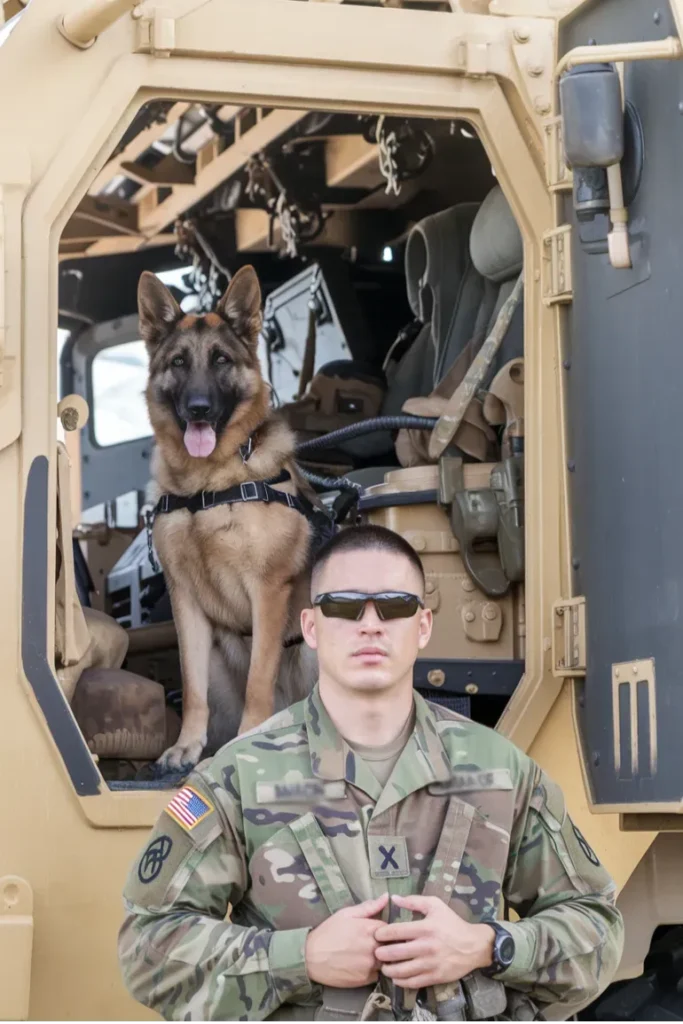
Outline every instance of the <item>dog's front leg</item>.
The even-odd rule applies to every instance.
[[[157,762],[163,769],[176,769],[194,766],[199,760],[206,744],[209,712],[207,695],[208,691],[209,663],[212,641],[212,626],[193,597],[180,588],[173,588],[171,595],[174,618],[178,637],[182,675],[183,709],[181,730],[176,744],[163,753]]]
[[[245,703],[239,731],[243,733],[267,720],[273,714],[275,685],[282,653],[282,647],[288,616],[292,585],[283,581],[260,581],[251,593],[252,613],[252,650],[245,694]]]

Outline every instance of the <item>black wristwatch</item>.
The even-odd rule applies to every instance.
[[[484,922],[491,927],[495,933],[493,948],[493,960],[490,966],[482,969],[482,973],[488,976],[493,974],[497,974],[506,970],[511,964],[514,958],[515,952],[515,943],[512,936],[499,922],[493,921]]]

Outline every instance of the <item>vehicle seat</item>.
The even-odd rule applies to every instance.
[[[390,349],[385,365],[387,389],[378,415],[399,415],[406,400],[415,395],[428,396],[440,378],[438,367],[442,360],[441,351],[465,345],[472,332],[483,289],[483,282],[473,265],[470,253],[470,234],[479,206],[476,202],[457,205],[423,219],[410,231],[404,256],[407,296],[413,315],[423,325],[406,351],[394,360]],[[339,444],[339,449],[357,464],[380,460],[387,455],[387,464],[355,469],[348,474],[353,480],[366,486],[383,481],[385,473],[396,467],[392,432],[382,431]]]
[[[473,354],[474,356],[494,325],[501,307],[511,293],[523,266],[523,242],[516,220],[500,186],[495,185],[481,205],[473,226],[470,241],[470,251],[473,264],[484,280],[484,291],[475,328],[478,344]],[[500,368],[512,359],[524,356],[523,299],[517,307],[489,374],[491,381]],[[457,353],[451,359],[450,352],[446,365],[451,366]],[[477,332],[482,325],[484,329],[478,337]]]
[[[462,204],[424,219],[412,231],[407,242],[405,259],[407,290],[412,310],[426,324],[398,364],[384,400],[382,415],[408,412],[418,415],[438,415],[428,397],[450,371],[469,345],[463,364],[464,370],[477,353],[494,324],[503,303],[509,296],[523,265],[523,243],[515,218],[500,187],[496,184],[481,204]],[[523,303],[519,303],[489,374],[489,380],[509,360],[523,355]],[[389,432],[381,432],[344,444],[343,449],[357,457],[387,453],[394,448]],[[346,476],[365,487],[381,483],[396,464],[386,464],[349,472]]]
[[[511,293],[523,265],[523,242],[513,214],[499,185],[494,187],[481,205],[474,220],[469,243],[472,264],[479,281],[478,302],[474,314],[474,328],[467,338],[457,327],[446,336],[443,349],[436,354],[442,369],[440,377],[444,386],[428,396],[413,396],[404,403],[403,411],[414,415],[438,417],[495,324],[502,305]],[[468,416],[475,431],[465,423],[452,444],[456,452],[462,445],[462,453],[478,458],[495,436],[485,422],[473,399]],[[500,368],[512,359],[524,356],[523,302],[519,302],[503,341],[484,382],[484,386],[491,382]],[[396,441],[396,450],[400,464],[409,468],[428,462],[429,432],[401,430]],[[468,324],[471,320],[470,300],[474,298],[476,289],[472,285],[464,300],[468,305]]]

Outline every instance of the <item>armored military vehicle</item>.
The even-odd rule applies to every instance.
[[[158,273],[187,312],[209,310],[240,265],[255,265],[266,297],[260,351],[273,399],[298,433],[300,466],[341,529],[363,521],[382,523],[406,537],[423,559],[436,630],[415,671],[420,692],[506,733],[560,783],[589,853],[602,859],[617,882],[627,942],[616,982],[580,1013],[587,1019],[683,1019],[683,830],[681,554],[683,487],[676,430],[681,376],[678,158],[683,148],[683,0],[248,0],[6,0],[0,12],[0,236],[0,565],[2,764],[6,781],[0,847],[0,1019],[141,1019],[119,978],[116,951],[124,877],[170,792],[151,767],[178,729],[181,684],[177,640],[164,580],[147,528],[152,438],[143,398],[148,362],[137,324],[136,288],[142,270]]]

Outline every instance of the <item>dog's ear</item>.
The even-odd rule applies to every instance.
[[[182,310],[171,293],[153,273],[145,270],[140,277],[138,288],[138,305],[140,330],[142,337],[150,348],[154,347],[167,337],[174,323],[183,316]]]
[[[261,292],[257,274],[250,264],[239,269],[232,279],[228,288],[218,304],[216,312],[228,322],[237,335],[255,346],[262,323],[261,310]]]

